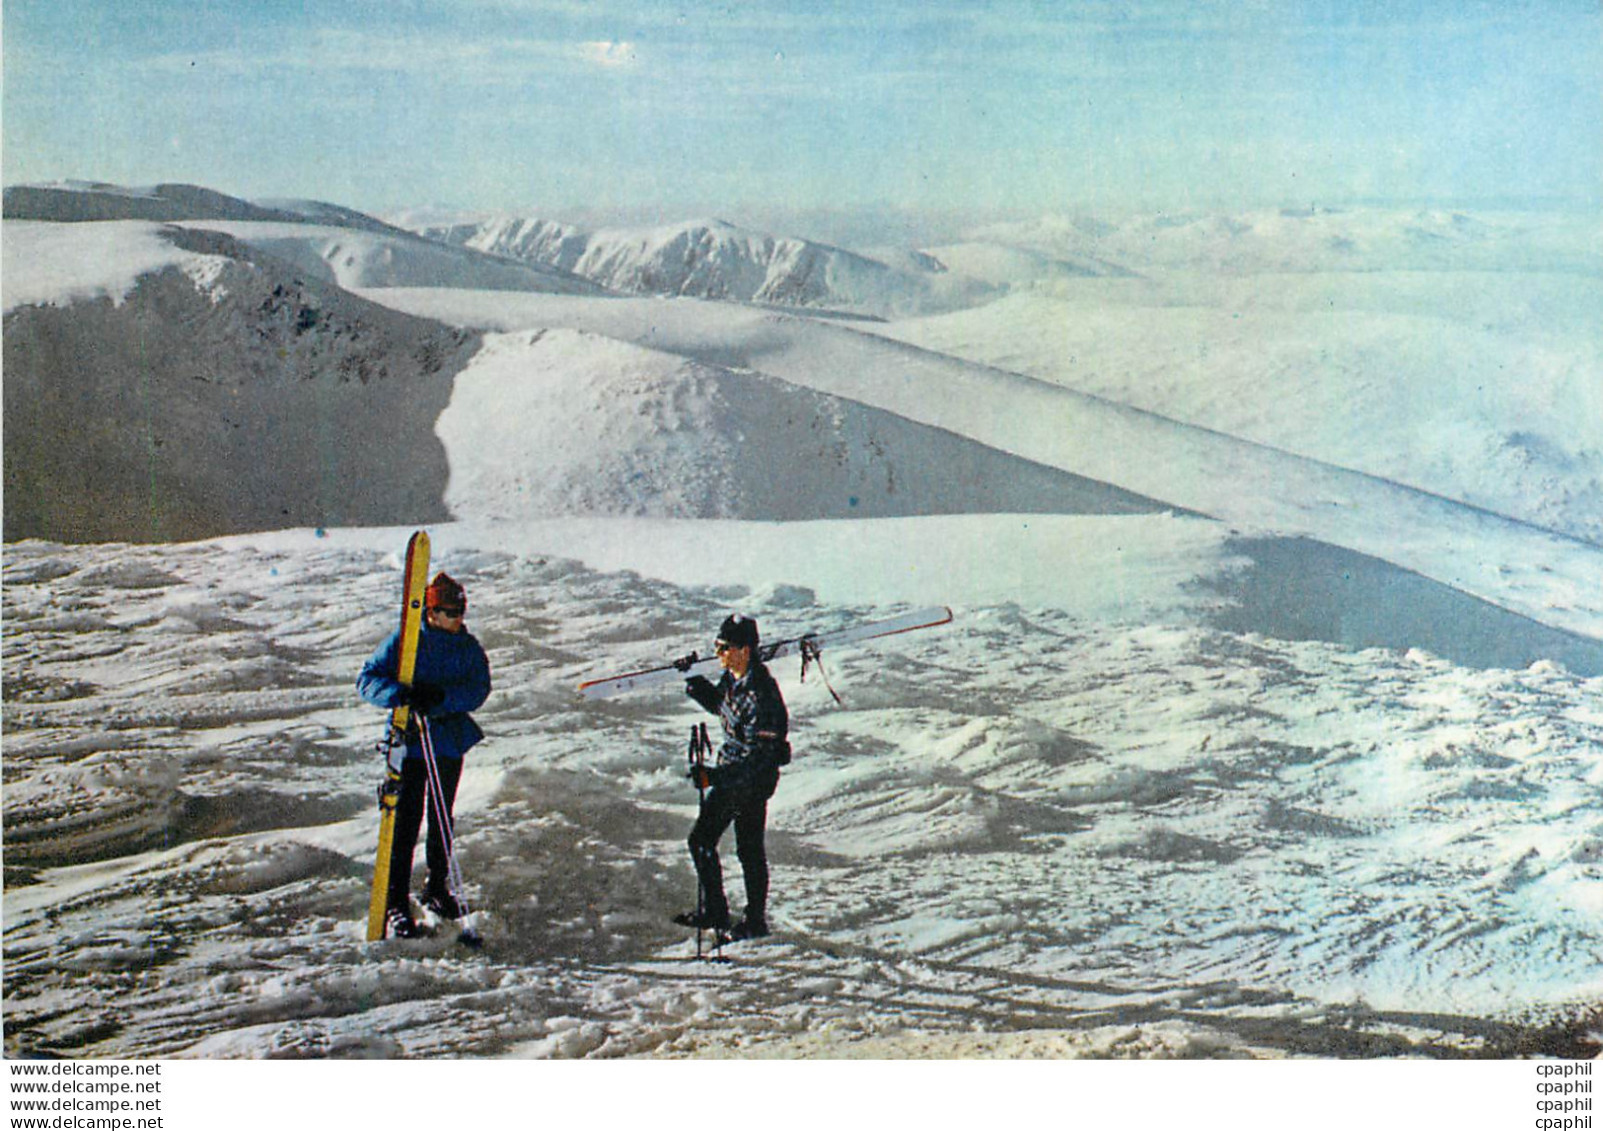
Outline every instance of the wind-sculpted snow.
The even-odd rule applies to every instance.
[[[223,270],[229,258],[224,252],[210,253],[193,241],[180,240],[165,226],[138,222],[76,225],[7,221],[3,226],[5,262],[4,314],[29,306],[67,306],[107,299],[114,308],[122,306],[143,277],[172,269],[184,272],[202,289]]]
[[[161,547],[8,545],[4,583],[7,737],[5,955],[8,1053],[92,1056],[1454,1056],[1586,1053],[1602,989],[1592,945],[1603,917],[1598,685],[1551,664],[1478,671],[1420,652],[1357,650],[1208,628],[1192,613],[1143,625],[1103,619],[1089,578],[1047,605],[959,604],[953,625],[824,658],[842,705],[790,665],[781,669],[797,753],[770,810],[776,935],[720,966],[689,963],[695,944],[666,920],[695,894],[682,842],[696,803],[682,772],[684,730],[699,714],[674,691],[592,704],[572,694],[578,678],[700,645],[731,603],[755,613],[772,634],[891,613],[893,603],[823,603],[795,584],[751,592],[585,568],[562,552],[585,528],[551,524],[511,547],[508,527],[437,527],[437,563],[465,581],[498,688],[479,716],[491,738],[471,755],[457,810],[463,864],[486,949],[468,953],[447,929],[419,942],[363,943],[380,716],[354,696],[354,671],[387,629],[405,530],[310,532]],[[1147,549],[1154,518],[1077,518],[1084,542]],[[851,564],[802,546],[795,572],[849,590]],[[1108,563],[1153,608],[1178,580]],[[903,540],[900,522],[858,522],[866,553],[886,556]],[[986,521],[974,523],[953,552],[985,561]]]

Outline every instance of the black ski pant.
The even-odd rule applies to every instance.
[[[426,841],[426,859],[428,867],[428,891],[443,892],[447,890],[448,858],[440,817],[432,800],[428,798],[426,761],[420,758],[407,758],[402,765],[402,784],[396,811],[387,899],[388,909],[408,908],[413,857],[426,806],[428,813],[428,831]],[[436,758],[447,818],[451,813],[463,765],[462,758]]]
[[[730,825],[734,824],[737,855],[742,867],[748,921],[765,922],[769,877],[765,848],[766,805],[778,785],[778,769],[761,771],[746,781],[732,786],[714,786],[705,792],[698,817],[687,840],[701,891],[701,910],[716,923],[728,922],[729,913],[717,843]]]

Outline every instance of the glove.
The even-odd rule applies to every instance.
[[[689,671],[699,658],[694,651],[686,656],[677,659],[672,662],[672,666],[681,673]]]
[[[412,686],[407,693],[406,702],[415,712],[428,716],[444,702],[444,690],[436,684],[420,682]]]
[[[711,784],[711,768],[704,766],[692,766],[689,775],[691,781],[699,789],[709,788]]]

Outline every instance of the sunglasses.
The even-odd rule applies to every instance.
[[[450,618],[461,618],[465,613],[465,606],[433,606],[431,611]]]
[[[717,641],[714,646],[715,653],[720,655],[726,652],[731,651],[743,646],[731,644],[723,641]]]

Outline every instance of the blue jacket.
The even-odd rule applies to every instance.
[[[425,623],[421,629],[413,682],[435,684],[445,693],[442,703],[427,715],[436,756],[443,758],[459,758],[483,738],[483,733],[469,713],[484,704],[491,690],[491,678],[486,653],[470,632],[453,633],[431,628]],[[357,688],[364,699],[378,707],[392,709],[402,704],[402,687],[396,677],[399,666],[400,635],[399,628],[369,657],[357,681]],[[406,758],[422,758],[421,743],[415,727],[408,728]]]

